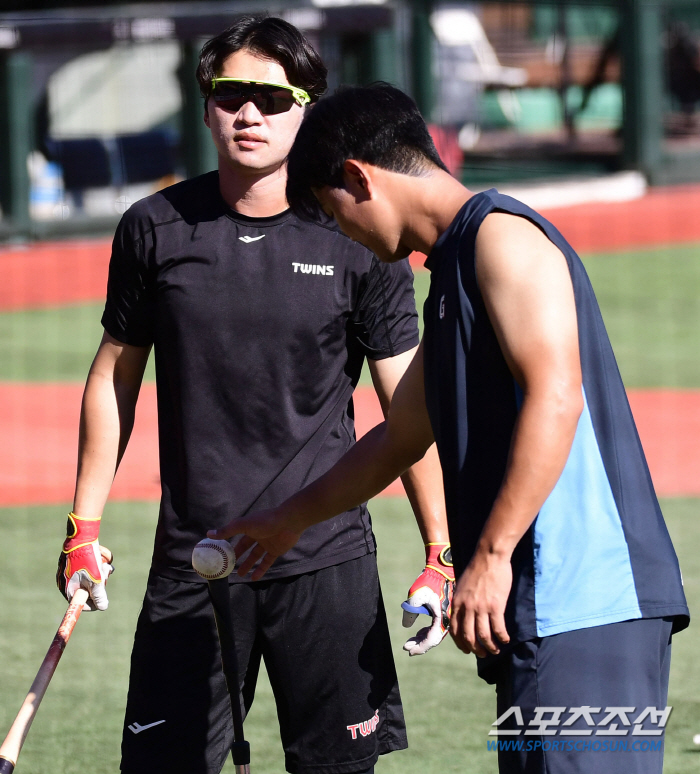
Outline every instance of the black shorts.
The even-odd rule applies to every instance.
[[[512,714],[497,727],[506,734],[489,737],[492,749],[498,749],[499,772],[505,774],[661,774],[663,766],[663,711],[666,706],[670,665],[672,619],[637,619],[568,632],[517,644],[501,657],[480,662],[480,675],[489,682],[496,682],[498,719],[515,707],[520,708],[521,715]],[[655,711],[639,722],[648,707]]]
[[[252,703],[262,656],[275,695],[287,772],[295,773],[351,774],[369,769],[381,754],[407,747],[405,724],[374,553],[364,557],[307,574],[275,580],[229,585],[244,705],[247,711]],[[220,662],[218,640],[206,584],[181,582],[151,575],[135,636],[123,737],[121,770],[127,774],[209,774],[220,772],[232,743],[230,706]]]

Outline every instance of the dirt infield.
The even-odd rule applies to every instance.
[[[76,472],[78,424],[83,385],[66,383],[6,383],[0,383],[0,506],[63,503],[72,502]],[[112,498],[120,500],[158,499],[160,495],[160,481],[158,467],[156,398],[154,385],[144,385],[138,405],[135,429],[112,490]]]
[[[78,425],[83,384],[51,383],[45,384],[0,382],[0,506],[51,504],[72,502],[76,471]],[[134,430],[109,496],[115,500],[157,500],[160,496],[157,438],[157,409],[155,384],[144,384],[138,402]],[[363,434],[383,418],[373,389],[360,388],[357,393],[358,432]],[[398,481],[387,490],[385,494],[401,494],[404,490]]]
[[[42,384],[0,383],[0,506],[70,503],[72,499],[76,465],[78,423],[82,388],[81,384]],[[696,440],[700,434],[700,391],[661,391],[631,391],[630,400],[647,456],[657,492],[665,496],[700,496],[700,451]],[[156,395],[154,385],[148,384],[142,388],[133,435],[112,489],[111,500],[157,500],[160,496],[158,464]],[[383,419],[375,394],[371,388],[358,388],[355,395],[358,435],[362,435]],[[384,492],[388,495],[403,493],[402,485],[396,482]]]

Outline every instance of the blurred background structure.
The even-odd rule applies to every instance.
[[[194,72],[201,42],[230,24],[238,13],[266,10],[300,26],[319,49],[330,69],[330,85],[387,80],[411,92],[432,126],[436,141],[450,169],[474,187],[561,176],[602,175],[629,169],[653,184],[700,181],[700,123],[695,112],[700,100],[700,3],[696,0],[576,0],[474,3],[425,0],[222,0],[121,4],[81,0],[17,0],[16,9],[0,12],[0,238],[109,232],[128,204],[173,181],[215,168],[216,158],[205,127]],[[4,0],[0,8],[11,9],[13,0]]]

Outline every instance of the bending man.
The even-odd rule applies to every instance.
[[[344,231],[391,265],[416,249],[427,254],[432,283],[424,311],[425,340],[397,389],[387,421],[362,439],[332,470],[278,508],[232,522],[216,536],[249,535],[238,546],[241,574],[251,570],[256,579],[292,546],[304,529],[372,495],[424,454],[436,439],[441,461],[457,580],[450,631],[460,649],[477,654],[480,676],[497,685],[499,730],[526,743],[499,754],[500,771],[557,774],[661,774],[662,752],[658,734],[666,703],[671,634],[688,626],[688,616],[678,564],[653,488],[624,389],[593,292],[580,259],[552,225],[524,205],[494,190],[473,195],[445,171],[414,103],[397,89],[382,84],[372,88],[344,90],[320,103],[303,124],[289,158],[288,198],[295,212],[316,218],[333,216]],[[601,755],[571,743],[571,734],[589,739],[594,724],[613,732],[637,718],[634,742],[648,729],[656,751]],[[624,720],[604,721],[609,709],[628,710]],[[567,733],[553,741],[560,722]]]

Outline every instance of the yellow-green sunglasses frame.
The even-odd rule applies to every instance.
[[[300,107],[303,107],[311,102],[310,95],[303,89],[286,84],[281,84],[273,82],[261,81],[246,79],[223,77],[216,77],[212,79],[212,88],[215,92],[217,83],[237,83],[254,86],[254,85],[275,87],[284,89],[290,91],[294,99]]]

